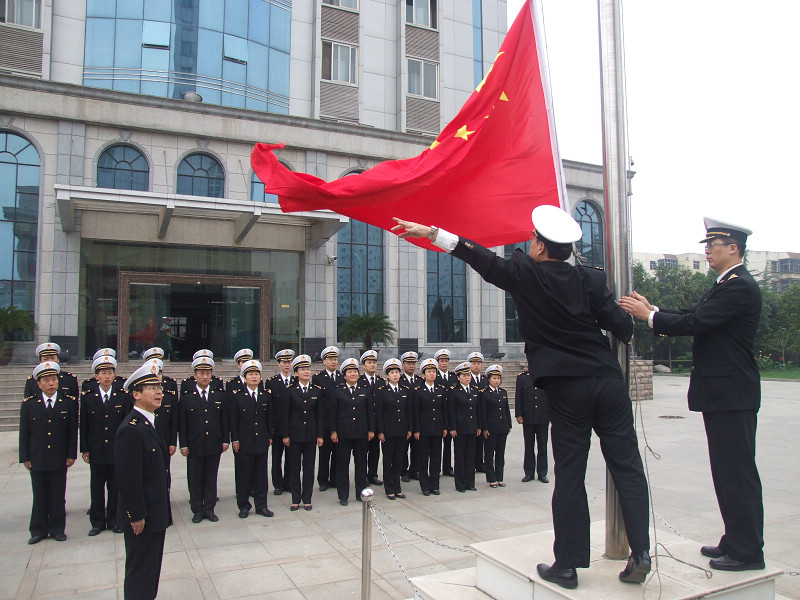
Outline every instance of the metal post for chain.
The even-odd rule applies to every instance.
[[[370,488],[366,488],[361,491],[362,509],[362,561],[361,600],[370,600],[371,562],[371,507],[374,491]]]

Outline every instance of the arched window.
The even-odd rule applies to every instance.
[[[523,342],[522,337],[519,329],[517,307],[510,293],[504,291],[505,301],[505,330],[507,343],[516,342]],[[519,249],[528,254],[530,246],[530,241],[514,244],[504,246],[504,258],[511,259],[514,252]]]
[[[28,140],[12,132],[0,131],[0,255],[9,258],[0,262],[0,307],[13,306],[33,313],[35,308],[35,287],[40,171],[40,157],[38,152]]]
[[[278,196],[274,194],[267,194],[265,191],[265,185],[258,177],[254,171],[251,176],[251,192],[250,197],[253,202],[278,203]]]
[[[432,343],[451,343],[466,342],[467,324],[467,288],[466,265],[463,261],[454,259],[450,254],[444,252],[426,251],[427,269],[427,342]]]
[[[584,265],[591,267],[604,267],[604,245],[602,216],[595,204],[587,200],[583,200],[577,204],[573,212],[573,216],[582,229],[582,237],[576,244],[578,250],[585,260]]]
[[[337,233],[337,331],[348,317],[354,314],[377,313],[384,313],[384,263],[383,230],[377,227],[353,219]]]
[[[224,170],[218,161],[210,155],[200,153],[196,153],[188,156],[182,160],[178,168],[177,181],[177,194],[222,198],[224,194]]]
[[[101,155],[98,161],[97,172],[97,187],[126,190],[149,191],[149,165],[143,154],[134,147],[123,144],[119,144],[107,148]]]

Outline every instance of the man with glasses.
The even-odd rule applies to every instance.
[[[754,355],[755,337],[761,313],[762,299],[758,285],[743,264],[747,238],[753,231],[736,225],[705,218],[706,235],[703,240],[708,265],[719,275],[716,282],[696,306],[678,312],[653,306],[638,292],[620,299],[620,305],[636,318],[646,320],[656,335],[693,335],[693,363],[688,394],[689,410],[703,412],[712,477],[725,530],[717,546],[703,546],[699,552],[711,559],[710,566],[718,570],[739,571],[765,568],[763,549],[763,507],[761,483],[755,460],[757,415],[760,405],[760,378]]]

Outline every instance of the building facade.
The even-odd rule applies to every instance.
[[[506,6],[503,0],[176,0],[167,3],[148,0],[4,0],[0,28],[0,242],[5,257],[0,268],[0,306],[16,306],[32,312],[38,325],[33,340],[18,345],[14,362],[31,361],[33,345],[43,340],[56,340],[75,357],[87,358],[99,347],[111,346],[134,361],[145,347],[162,345],[173,360],[190,360],[193,351],[203,346],[226,358],[245,345],[266,359],[285,346],[313,354],[338,340],[338,326],[353,313],[382,312],[397,326],[397,338],[384,355],[414,349],[429,356],[437,348],[523,355],[512,300],[449,255],[421,250],[386,232],[325,210],[284,214],[250,168],[249,155],[255,142],[286,143],[277,155],[288,168],[330,180],[359,173],[382,161],[419,155],[457,111],[488,70],[506,31]],[[564,161],[570,203],[584,231],[581,252],[590,265],[603,264],[602,169],[597,166]],[[346,355],[358,354],[357,344],[343,349]]]

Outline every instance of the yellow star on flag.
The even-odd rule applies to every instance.
[[[508,97],[506,96],[505,92],[501,92],[500,98],[499,99],[503,101],[509,101]]]
[[[466,141],[468,141],[468,136],[474,133],[474,131],[468,131],[466,125],[465,125],[460,128],[454,136],[454,137],[458,138],[462,138]]]
[[[432,150],[436,148],[439,144],[438,140],[434,140],[434,142],[430,145],[430,149]]]

